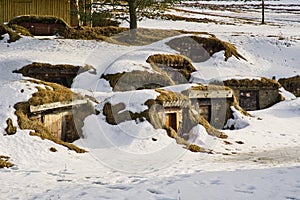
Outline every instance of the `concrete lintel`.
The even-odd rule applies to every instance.
[[[233,91],[231,90],[210,90],[206,91],[196,90],[192,90],[189,95],[189,98],[232,98],[233,94]]]
[[[87,102],[87,100],[72,100],[74,101],[60,102],[51,103],[35,106],[30,106],[30,111],[31,113],[40,112],[53,109],[62,108],[72,106],[83,104],[86,104]]]

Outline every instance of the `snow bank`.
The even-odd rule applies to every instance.
[[[232,129],[232,128],[236,129],[240,129],[244,128],[249,125],[249,117],[246,116],[241,113],[237,110],[236,109],[234,106],[232,106],[230,107],[232,111],[233,119],[228,119],[228,120],[225,126],[223,127],[226,128]]]

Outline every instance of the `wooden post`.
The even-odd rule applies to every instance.
[[[260,23],[265,24],[264,15],[264,8],[265,4],[264,6],[264,0],[262,0],[262,22]]]

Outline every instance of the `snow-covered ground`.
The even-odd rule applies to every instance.
[[[28,135],[28,130],[19,130],[14,136],[4,136],[7,118],[11,117],[15,126],[17,124],[13,106],[16,102],[25,101],[35,90],[35,84],[21,81],[22,76],[11,72],[33,62],[44,62],[55,64],[93,65],[97,70],[97,74],[84,73],[77,76],[72,88],[95,97],[100,102],[110,101],[115,103],[123,100],[127,102],[130,110],[143,109],[142,103],[147,98],[154,98],[158,93],[149,91],[141,96],[135,92],[121,94],[113,93],[108,83],[99,77],[102,73],[116,72],[123,64],[127,66],[121,70],[147,69],[150,65],[142,60],[153,52],[173,52],[162,41],[143,47],[121,46],[103,42],[54,39],[47,40],[25,37],[14,43],[7,43],[7,34],[5,39],[0,41],[0,155],[11,156],[10,161],[16,165],[8,169],[0,169],[0,199],[217,199],[300,199],[300,126],[300,99],[283,90],[286,100],[267,109],[250,112],[254,117],[245,117],[236,112],[234,123],[238,123],[242,129],[224,131],[228,135],[227,144],[223,140],[208,136],[201,126],[194,127],[192,142],[202,145],[214,150],[215,154],[192,153],[184,149],[167,136],[165,130],[156,130],[147,122],[137,123],[130,121],[114,126],[105,123],[103,114],[87,117],[83,131],[85,137],[73,142],[89,151],[84,154],[78,154],[52,142]],[[217,53],[205,63],[193,63],[198,71],[192,75],[194,81],[208,82],[214,79],[223,79],[229,77],[288,77],[300,74],[300,29],[299,16],[286,11],[280,13],[267,10],[266,25],[255,23],[243,23],[236,15],[240,14],[244,17],[259,21],[259,13],[255,10],[244,10],[234,15],[229,11],[200,10],[195,7],[180,7],[180,9],[195,11],[190,14],[180,11],[170,10],[171,13],[185,16],[202,17],[198,12],[208,13],[204,15],[219,20],[221,16],[213,16],[208,14],[222,14],[221,18],[236,24],[228,25],[210,24],[178,21],[144,20],[138,23],[140,27],[181,29],[195,31],[204,31],[214,34],[219,38],[234,44],[247,61],[234,58],[224,61],[224,52]],[[291,0],[265,1],[273,6],[293,4],[292,8],[299,9],[299,2]],[[231,5],[231,1],[222,2],[204,1],[213,4]],[[54,147],[59,151],[51,152],[49,147]],[[223,15],[233,16],[227,19]],[[287,20],[276,20],[281,17]],[[240,2],[234,4],[246,4]]]

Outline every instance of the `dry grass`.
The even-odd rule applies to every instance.
[[[180,46],[184,43],[189,44],[193,46],[195,43],[202,47],[211,57],[214,53],[221,51],[225,51],[225,60],[227,60],[231,57],[233,56],[237,58],[238,59],[242,59],[246,60],[243,56],[238,53],[235,46],[232,44],[228,42],[223,41],[219,39],[214,36],[209,37],[189,36],[186,36],[182,37],[173,39],[166,43],[168,45],[175,50],[180,51],[184,50],[185,51],[187,50],[185,49],[180,49]],[[208,58],[203,58],[204,60],[203,61],[207,59]]]
[[[7,124],[7,128],[5,128],[5,130],[7,134],[8,135],[12,135],[16,133],[17,129],[17,127],[12,125],[14,124],[13,123],[11,118],[8,118],[6,122]]]
[[[109,42],[122,45],[131,45],[140,46],[150,44],[161,40],[170,37],[180,35],[179,31],[173,30],[167,30],[153,29],[139,28],[135,30],[128,30],[116,35],[115,35],[107,40]]]
[[[118,34],[127,30],[129,30],[127,28],[123,28],[111,26],[107,26],[109,27],[84,27],[72,28],[68,27],[64,30],[60,32],[59,33],[60,36],[66,39],[74,39],[93,40],[99,40],[103,41],[104,40],[108,40],[108,37]]]
[[[189,146],[186,148],[192,152],[200,152],[204,153],[208,151],[207,150],[195,144],[189,144],[191,145],[187,145]]]
[[[152,55],[147,58],[146,62],[157,65],[158,64],[165,66],[167,66],[177,70],[179,72],[188,80],[190,79],[191,73],[196,71],[195,67],[192,65],[192,61],[188,58],[182,55],[176,54],[154,54],[156,55]]]
[[[282,78],[277,81],[287,90],[292,93],[297,97],[300,97],[300,76],[298,75],[293,77],[287,78]]]
[[[35,106],[49,103],[60,102],[66,102],[71,101],[75,99],[85,99],[81,95],[74,93],[69,89],[61,85],[55,83],[43,82],[45,81],[29,80],[32,82],[38,84],[42,84],[49,87],[42,88],[37,86],[38,92],[34,93],[30,99],[28,101],[30,105]]]
[[[15,165],[8,161],[10,158],[7,156],[0,155],[0,168],[9,168],[13,166]]]
[[[165,20],[180,21],[192,22],[203,23],[210,23],[221,24],[225,24],[223,23],[219,23],[221,22],[212,19],[204,18],[197,18],[189,17],[179,16],[171,14],[162,14],[160,17],[160,18]]]
[[[174,129],[170,127],[166,127],[166,125],[164,128],[166,131],[169,137],[173,138],[175,139],[177,144],[184,145],[186,147],[187,147],[191,144],[184,139],[185,138],[180,137]]]
[[[29,30],[22,26],[15,24],[11,25],[12,28],[15,32],[24,36],[28,36],[32,37],[33,36],[29,31]]]
[[[270,79],[262,77],[261,76],[260,80],[256,79],[251,79],[253,80],[247,79],[239,79],[241,80],[233,79],[227,80],[223,82],[225,86],[233,86],[237,88],[243,87],[252,88],[254,87],[259,88],[265,88],[263,87],[272,88],[277,88],[277,89],[281,87],[280,83],[275,80]]]
[[[206,149],[196,144],[191,144],[183,138],[179,136],[175,130],[173,128],[169,127],[164,127],[169,137],[173,138],[175,139],[177,144],[182,145],[184,145],[185,148],[192,152],[210,153],[212,153],[211,150]]]
[[[72,28],[68,27],[64,30],[59,33],[60,36],[66,39],[74,39],[95,40],[99,40],[108,42],[120,45],[134,45],[139,46],[153,43],[169,37],[170,37],[182,34],[176,30],[169,30],[151,29],[139,28],[135,30],[130,30],[127,28],[112,26],[106,26],[104,27],[84,27]]]
[[[211,85],[206,85],[198,84],[198,86],[192,86],[190,90],[206,91],[213,90],[231,90],[231,88],[224,86],[219,85],[215,85],[209,84]]]
[[[163,105],[164,102],[175,102],[180,100],[183,101],[189,102],[189,101],[188,97],[180,93],[172,92],[174,91],[169,91],[161,89],[156,89],[155,91],[161,94],[154,100],[157,102],[157,103]]]
[[[29,76],[30,75],[30,71],[33,70],[39,69],[39,71],[47,73],[50,70],[58,70],[58,71],[62,70],[66,70],[75,71],[76,73],[83,67],[79,66],[76,66],[65,64],[52,65],[48,63],[44,63],[34,62],[33,63],[25,66],[18,70],[12,71],[15,73],[21,73],[25,76]]]
[[[200,116],[198,118],[199,122],[198,120],[199,124],[200,124],[204,127],[209,135],[215,136],[219,138],[226,139],[228,136],[224,133],[211,126],[209,123],[204,117]]]
[[[65,26],[68,26],[66,22],[62,19],[57,17],[47,16],[23,15],[24,16],[19,16],[9,21],[9,25],[18,24],[19,24],[23,22],[38,23],[55,24],[61,24]]]
[[[14,42],[20,39],[21,37],[22,36],[18,35],[18,33],[14,31],[6,25],[0,25],[0,39],[3,39],[2,35],[7,34],[9,34],[9,38],[8,43]]]

